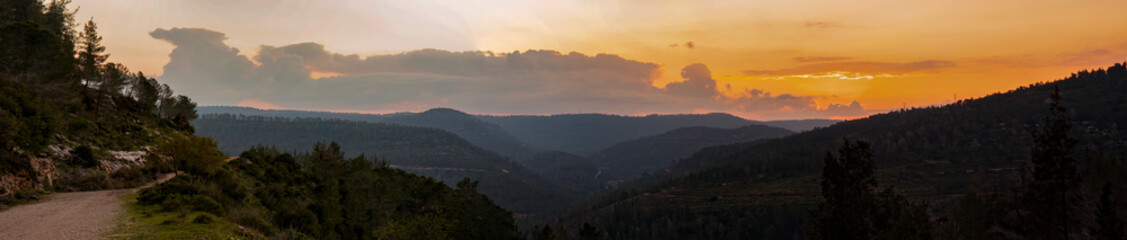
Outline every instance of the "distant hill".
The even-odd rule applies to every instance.
[[[555,151],[548,151],[535,154],[522,161],[523,165],[547,178],[554,180],[561,185],[573,188],[580,192],[591,193],[597,192],[606,186],[599,179],[600,175],[604,173],[591,161],[582,157],[563,152]]]
[[[228,106],[203,106],[197,108],[197,112],[202,115],[213,114],[225,114],[255,116],[277,117],[298,118],[309,118],[336,119],[356,121],[375,122],[380,122],[385,118],[412,114],[410,113],[370,114],[362,113],[345,113],[316,111],[294,110],[283,110],[261,109],[248,107]]]
[[[832,124],[835,120],[810,120],[761,122],[748,120],[724,113],[706,114],[650,115],[642,117],[596,114],[569,114],[545,116],[479,116],[484,120],[495,123],[508,131],[523,142],[548,149],[562,151],[580,155],[590,155],[615,144],[634,139],[658,134],[682,127],[736,128],[753,124],[772,126],[778,123],[792,131],[803,131]]]
[[[445,130],[455,134],[479,147],[516,159],[522,158],[531,155],[533,151],[529,149],[521,142],[495,124],[482,121],[466,113],[447,108],[437,108],[416,114],[403,114],[383,117],[382,122],[399,124],[410,126],[427,127]]]
[[[466,177],[482,182],[479,190],[502,206],[517,213],[541,212],[560,208],[572,200],[574,194],[567,191],[518,164],[509,161],[497,154],[477,147],[449,132],[428,128],[338,120],[276,118],[226,115],[204,115],[192,123],[197,135],[211,137],[219,142],[219,149],[231,155],[259,145],[281,149],[287,151],[307,148],[318,142],[337,141],[344,152],[350,153],[349,157],[361,154],[386,160],[394,167],[452,184]]]
[[[689,157],[695,152],[709,146],[748,142],[764,139],[776,138],[793,134],[793,132],[785,129],[760,125],[750,125],[732,129],[725,129],[705,127],[686,127],[677,129],[657,135],[644,137],[620,143],[592,155],[591,159],[598,164],[604,171],[600,178],[606,182],[617,182],[633,180],[645,172],[659,172],[673,165],[675,161]]]
[[[605,227],[612,239],[693,239],[726,236],[748,239],[789,239],[803,234],[808,212],[819,199],[819,175],[824,156],[839,145],[842,138],[871,142],[879,182],[896,186],[897,191],[916,199],[932,199],[934,204],[950,202],[948,198],[971,191],[1004,191],[1019,183],[1022,167],[1029,164],[1032,135],[1048,114],[1046,100],[1054,88],[1059,88],[1073,125],[1071,135],[1078,140],[1076,157],[1082,159],[1121,159],[1127,152],[1127,132],[1119,130],[1127,121],[1127,70],[1121,63],[1106,70],[1082,71],[1064,80],[1037,84],[976,99],[962,100],[946,106],[908,109],[845,122],[775,140],[708,147],[672,167],[670,174],[632,183],[626,188],[597,197],[587,204],[575,208],[563,221],[574,226],[583,221]],[[735,228],[731,226],[755,226],[747,228]]]
[[[518,160],[538,151],[561,151],[582,156],[586,156],[621,142],[663,133],[677,128],[688,127],[736,128],[753,124],[757,124],[783,128],[796,132],[832,125],[839,121],[822,119],[769,121],[763,122],[749,120],[723,113],[701,114],[651,115],[642,117],[599,114],[568,114],[545,116],[499,116],[467,114],[453,109],[439,108],[420,113],[369,114],[284,110],[264,110],[244,107],[206,106],[197,108],[200,114],[227,114],[255,116],[337,119],[371,122],[393,122],[405,125],[431,127],[452,132],[478,146]],[[472,121],[467,115],[474,117],[482,121]]]
[[[836,123],[841,122],[840,120],[824,119],[805,119],[801,120],[785,120],[767,121],[758,124],[769,126],[781,128],[789,130],[795,132],[801,132],[810,130],[821,127],[826,127],[832,125]]]

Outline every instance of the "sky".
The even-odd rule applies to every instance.
[[[119,62],[168,84],[179,94],[190,96],[201,105],[233,105],[265,108],[384,113],[449,107],[472,113],[503,114],[606,113],[628,115],[725,112],[752,119],[852,118],[908,107],[942,104],[1066,77],[1072,72],[1109,66],[1127,60],[1127,19],[1121,15],[1127,0],[1026,0],[858,1],[790,0],[765,1],[675,0],[477,1],[265,0],[231,1],[74,0],[78,22],[96,21],[112,62]]]

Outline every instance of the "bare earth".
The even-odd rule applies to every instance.
[[[0,212],[0,239],[103,239],[106,233],[114,229],[116,226],[115,217],[124,212],[124,205],[119,197],[135,192],[138,188],[126,189],[61,193],[54,194],[39,203],[19,206]],[[167,181],[172,175],[168,174],[160,177],[157,182]],[[144,186],[150,186],[156,183]]]

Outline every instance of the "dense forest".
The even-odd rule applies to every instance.
[[[440,129],[453,133],[477,146],[513,159],[521,159],[526,158],[533,153],[532,147],[520,141],[498,126],[478,119],[471,115],[453,109],[443,108],[435,108],[416,114],[406,114],[384,118],[381,122],[391,123],[411,126],[426,127]]]
[[[339,144],[306,144],[302,149],[314,146],[312,153],[284,152],[273,148],[244,146],[245,151],[237,161],[226,162],[214,139],[196,136],[190,122],[197,118],[196,105],[189,97],[174,94],[171,88],[141,73],[129,71],[124,65],[108,61],[109,56],[93,19],[80,25],[74,22],[75,11],[67,9],[70,1],[13,0],[0,2],[0,82],[0,209],[34,200],[49,192],[137,187],[155,180],[158,174],[175,175],[170,181],[144,190],[135,198],[143,205],[156,206],[159,212],[179,213],[178,217],[159,224],[151,230],[174,233],[182,226],[219,222],[239,224],[238,236],[290,239],[298,238],[393,239],[514,239],[518,236],[512,214],[476,190],[480,182],[463,177],[449,182],[453,187],[436,180],[389,167],[386,161],[361,156],[346,158]],[[435,139],[423,146],[451,156],[470,156],[459,158],[464,168],[488,168],[503,173],[482,173],[474,179],[521,179],[513,176],[536,176],[494,154],[489,155],[449,133],[423,128],[389,127],[379,134]],[[512,182],[508,185],[538,199],[568,199],[551,193],[553,187],[544,181]],[[398,149],[398,144],[415,146],[398,140],[384,149]],[[391,157],[402,152],[367,155]],[[148,217],[157,212],[145,212],[135,217]]]
[[[389,167],[385,161],[361,156],[347,158],[337,143],[317,143],[309,153],[285,153],[273,148],[255,147],[241,154],[240,158],[224,165],[188,171],[169,182],[143,190],[138,198],[139,203],[162,206],[163,211],[204,211],[254,230],[257,234],[274,239],[517,239],[516,227],[511,213],[493,204],[490,199],[477,192],[478,181],[462,179],[452,188],[430,178],[422,177]]]
[[[286,150],[294,150],[323,141],[338,141],[343,151],[357,155],[361,154],[384,159],[394,167],[425,176],[429,176],[451,185],[466,177],[481,182],[480,190],[500,205],[518,213],[537,213],[561,209],[574,200],[576,193],[572,188],[563,187],[497,154],[475,146],[451,133],[435,129],[391,124],[336,120],[225,115],[205,115],[191,123],[197,128],[197,134],[214,138],[219,142],[219,149],[230,154],[259,144]]]
[[[604,182],[621,182],[635,179],[645,173],[660,172],[672,166],[675,161],[689,157],[694,153],[706,147],[718,145],[730,144],[782,137],[794,133],[785,129],[760,125],[749,125],[743,127],[731,129],[722,129],[706,127],[690,127],[680,128],[667,132],[620,143],[593,154],[590,158],[599,165],[603,172],[599,178]]]
[[[582,156],[587,156],[622,142],[643,137],[655,135],[683,127],[737,128],[755,124],[785,128],[797,132],[831,124],[837,121],[826,120],[771,121],[767,122],[752,121],[724,113],[706,114],[651,115],[640,117],[599,114],[565,114],[545,116],[482,116],[481,119],[498,125],[523,142],[546,149],[566,152]]]
[[[0,65],[0,178],[0,207],[47,191],[115,188],[135,185],[151,178],[158,171],[132,163],[138,159],[123,159],[117,155],[141,151],[162,141],[162,135],[190,134],[192,127],[187,123],[196,117],[195,104],[189,97],[175,95],[169,87],[139,72],[131,72],[122,64],[110,62],[96,24],[92,19],[80,25],[74,21],[74,11],[68,9],[68,1],[55,1],[45,4],[39,1],[3,1],[0,10]]]
[[[788,238],[804,236],[809,219],[806,210],[814,208],[822,198],[818,189],[824,156],[844,138],[867,142],[875,166],[874,175],[881,187],[894,186],[896,192],[912,199],[929,201],[935,236],[942,238],[994,238],[1006,235],[1024,236],[1060,228],[1030,228],[1032,223],[1016,222],[1023,217],[1011,215],[962,215],[983,211],[1029,211],[1017,207],[1031,205],[1019,199],[1040,199],[1026,194],[1037,179],[1034,168],[1038,137],[1054,122],[1045,119],[1068,119],[1070,128],[1054,130],[1072,138],[1075,144],[1067,157],[1075,160],[1068,198],[1072,211],[1056,218],[1070,221],[1069,235],[1078,238],[1095,236],[1098,198],[1123,199],[1124,163],[1124,133],[1117,128],[1127,122],[1122,110],[1127,102],[1122,92],[1127,89],[1127,69],[1121,63],[1104,70],[1083,71],[1063,80],[1037,84],[977,99],[964,100],[947,106],[903,110],[845,122],[775,140],[709,147],[678,163],[668,175],[656,176],[630,183],[625,188],[596,197],[561,219],[561,223],[571,228],[584,221],[605,227],[608,235],[616,239],[654,238],[659,239],[700,238]],[[1121,217],[1123,204],[1105,211]],[[1048,99],[1059,99],[1049,112]]]
[[[781,128],[796,132],[806,131],[818,127],[828,126],[839,121],[821,119],[801,120],[753,121],[722,113],[706,114],[685,114],[637,116],[626,116],[602,114],[565,114],[542,116],[513,115],[505,116],[483,115],[472,115],[448,108],[439,108],[417,113],[370,114],[321,112],[289,110],[265,110],[245,107],[208,106],[199,108],[200,114],[223,114],[276,117],[337,119],[381,123],[391,122],[406,125],[436,128],[454,133],[476,145],[519,161],[525,159],[528,154],[543,151],[559,151],[585,157],[622,142],[659,134],[685,127],[737,128],[749,125],[762,125]]]

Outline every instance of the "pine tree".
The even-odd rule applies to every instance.
[[[1118,215],[1116,202],[1113,197],[1112,186],[1111,182],[1106,182],[1102,190],[1100,200],[1098,207],[1097,218],[1098,229],[1094,231],[1096,239],[1116,240],[1121,239],[1127,239],[1127,234],[1123,233],[1124,225],[1122,220]]]
[[[822,179],[822,192],[824,200],[812,214],[813,219],[807,234],[810,239],[931,239],[931,227],[925,204],[916,204],[894,193],[890,186],[879,193],[874,192],[877,185],[874,176],[874,168],[871,151],[868,143],[861,141],[851,142],[846,138],[837,156],[827,152]]]
[[[106,48],[101,45],[102,37],[98,35],[96,22],[91,18],[84,27],[84,31],[80,34],[79,43],[80,50],[78,54],[79,67],[86,87],[91,88],[100,82],[102,73],[102,68],[109,54],[104,54]]]
[[[1033,134],[1035,143],[1031,155],[1033,167],[1033,182],[1030,187],[1031,192],[1026,197],[1028,201],[1026,205],[1035,216],[1032,220],[1037,221],[1040,227],[1033,227],[1033,230],[1043,231],[1053,229],[1057,233],[1049,233],[1068,239],[1070,218],[1068,212],[1071,207],[1068,191],[1076,181],[1076,160],[1072,157],[1076,140],[1070,137],[1071,122],[1067,114],[1067,109],[1063,107],[1059,87],[1056,87],[1049,100],[1049,109],[1050,115],[1046,117],[1045,124],[1041,130]]]
[[[868,143],[862,141],[852,142],[845,139],[837,157],[827,151],[822,177],[822,193],[824,200],[813,213],[813,220],[809,234],[811,239],[871,239],[875,235],[872,231],[872,213],[875,208],[873,190],[876,186],[876,182],[873,176],[873,164],[871,158],[872,154]]]
[[[602,234],[599,230],[589,223],[585,223],[579,228],[579,235],[581,239],[588,240],[595,240],[601,238]]]

